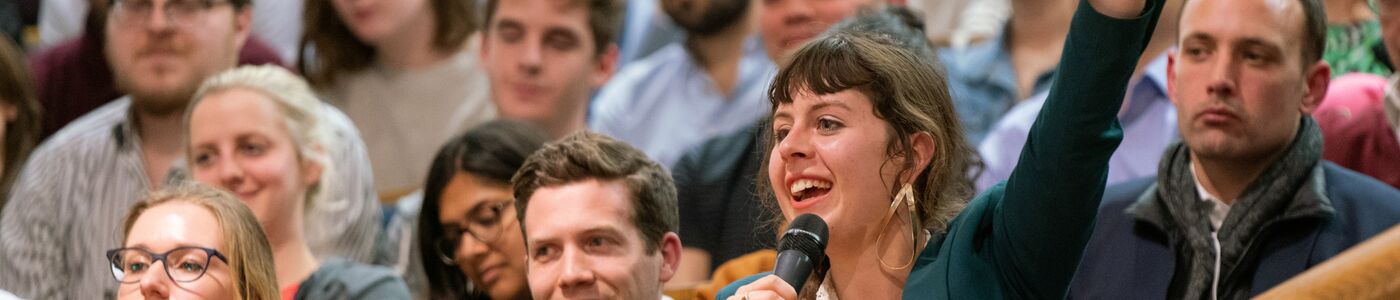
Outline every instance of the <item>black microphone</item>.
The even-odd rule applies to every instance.
[[[814,266],[824,261],[825,257],[824,253],[828,238],[828,226],[824,220],[818,216],[811,214],[804,214],[795,218],[784,233],[779,243],[776,262],[773,273],[793,287],[796,292],[800,293],[806,281]]]

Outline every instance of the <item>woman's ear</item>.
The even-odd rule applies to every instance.
[[[301,168],[302,182],[305,186],[309,187],[313,186],[319,182],[324,169],[322,162],[327,161],[327,156],[323,148],[324,147],[319,146],[312,146],[312,154],[301,158]],[[314,156],[324,159],[315,159],[307,156]]]
[[[937,148],[931,134],[927,132],[918,132],[908,136],[908,144],[913,154],[908,156],[911,172],[902,175],[906,178],[901,178],[901,182],[911,182],[916,179],[920,171],[928,167]]]

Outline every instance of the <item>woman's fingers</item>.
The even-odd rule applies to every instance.
[[[751,291],[737,294],[729,299],[732,300],[792,300],[796,298],[795,296],[790,298],[784,298],[777,293],[769,290],[759,290],[755,291]]]
[[[797,292],[788,284],[775,275],[769,275],[739,288],[734,295],[726,300],[768,300],[772,299],[793,300],[797,299]]]

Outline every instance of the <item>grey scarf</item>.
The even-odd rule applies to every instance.
[[[1257,251],[1249,249],[1255,238],[1261,236],[1266,225],[1288,214],[1290,208],[1303,207],[1300,202],[1318,200],[1309,193],[1298,193],[1319,165],[1322,148],[1322,138],[1319,128],[1310,117],[1303,117],[1293,143],[1285,153],[1254,180],[1234,202],[1218,233],[1221,256],[1220,265],[1219,299],[1234,299],[1248,297],[1252,281],[1252,271],[1258,263]],[[1201,200],[1190,166],[1189,151],[1183,143],[1178,143],[1166,152],[1159,167],[1158,187],[1155,201],[1165,210],[1164,227],[1176,253],[1176,271],[1168,292],[1169,299],[1211,299],[1210,295],[1216,264],[1209,217],[1214,204]],[[1237,269],[1243,274],[1234,274]]]

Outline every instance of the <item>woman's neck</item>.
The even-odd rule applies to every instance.
[[[284,224],[263,227],[272,248],[273,260],[279,288],[284,288],[289,286],[298,285],[305,280],[319,267],[319,263],[311,251],[304,238],[303,229],[301,218],[302,209],[298,209],[296,213],[292,216],[293,220]]]
[[[420,69],[432,66],[451,57],[456,51],[445,51],[435,46],[435,32],[432,17],[414,19],[412,23],[405,25],[403,29],[387,36],[374,47],[376,51],[376,60],[383,66],[391,70],[399,71]],[[456,47],[452,49],[459,49],[463,47]]]
[[[319,263],[311,252],[305,242],[300,242],[296,243],[289,243],[273,246],[274,263],[278,286],[282,288],[301,284],[304,281],[319,267]]]
[[[909,238],[910,227],[907,223],[891,221],[895,223],[884,228],[883,239],[878,238],[879,233],[876,226],[871,226],[869,232],[839,245],[850,245],[846,247],[833,247],[829,249],[830,267],[828,272],[831,282],[825,283],[832,286],[839,299],[896,299],[901,298],[912,264],[897,270],[884,267],[885,263],[898,266],[906,265],[918,252],[922,247],[914,249],[911,244],[915,242]],[[880,262],[882,256],[886,262]],[[837,246],[834,240],[832,246]]]

